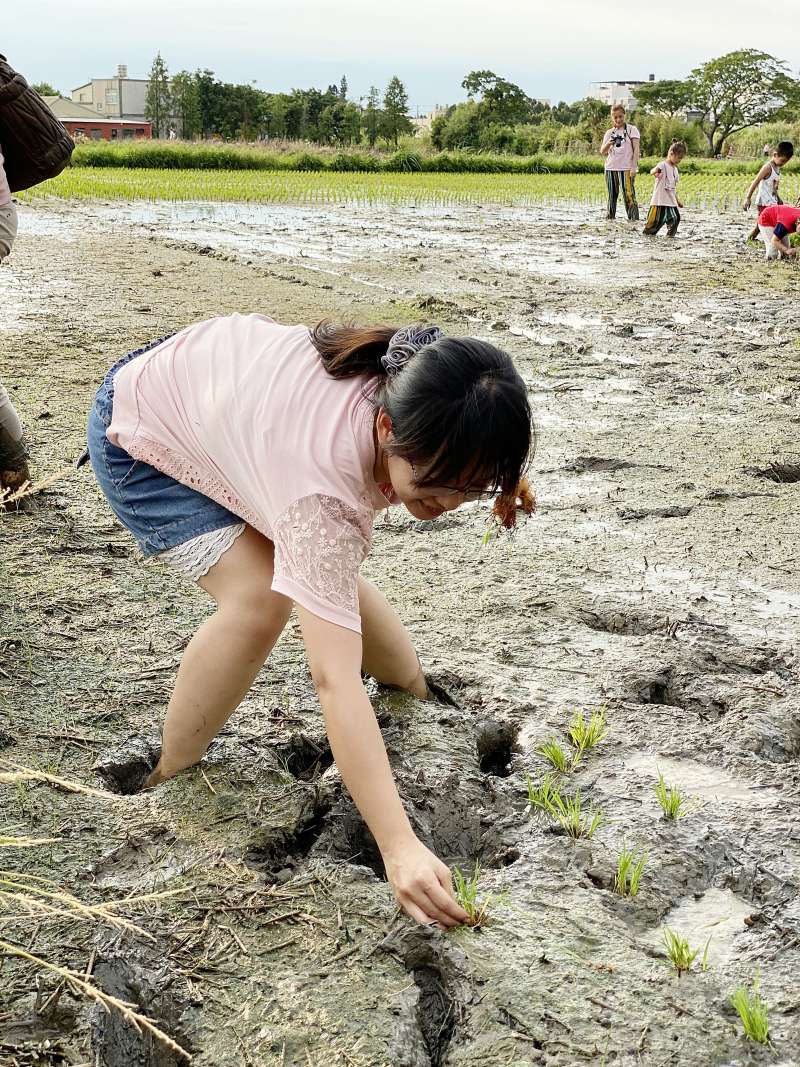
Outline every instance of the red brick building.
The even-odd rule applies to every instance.
[[[152,127],[150,121],[115,118],[108,118],[95,112],[88,108],[62,97],[45,97],[45,101],[73,137],[95,140],[115,141],[152,138]]]

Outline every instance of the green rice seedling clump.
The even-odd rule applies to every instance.
[[[562,774],[567,774],[576,766],[579,757],[578,754],[572,755],[568,754],[563,748],[557,739],[554,737],[549,739],[537,749],[538,753],[544,757],[551,765],[554,769]]]
[[[472,876],[467,877],[457,866],[453,869],[453,876],[456,900],[468,915],[466,926],[477,927],[484,923],[489,909],[494,900],[494,896],[489,894],[480,902],[478,898],[478,884],[480,876],[480,868],[476,862]]]
[[[549,814],[551,813],[555,797],[562,795],[554,774],[546,773],[539,785],[535,786],[530,776],[526,777],[529,804],[532,809],[536,809]]]
[[[750,1039],[760,1044],[766,1045],[770,1044],[769,1033],[768,1008],[758,993],[757,985],[754,981],[751,991],[741,987],[737,988],[730,998],[730,1003],[737,1012],[742,1023],[745,1035]]]
[[[573,839],[584,838],[591,838],[604,820],[604,815],[590,804],[588,808],[584,808],[580,790],[577,790],[573,797],[564,797],[559,794],[553,796],[549,811],[551,815],[566,833]]]
[[[654,791],[664,813],[665,818],[669,820],[676,820],[684,817],[688,812],[686,805],[686,799],[677,786],[668,786],[662,773],[659,771],[658,781],[654,787]]]
[[[637,895],[642,874],[647,861],[646,853],[637,855],[635,850],[623,849],[618,859],[614,885],[615,892],[623,896],[633,897]]]
[[[699,953],[699,949],[691,949],[688,940],[664,926],[662,935],[668,958],[679,976],[689,971]]]
[[[570,724],[568,732],[573,745],[578,753],[583,753],[590,750],[602,741],[609,731],[605,716],[605,710],[601,709],[592,712],[587,721],[584,710],[577,711]]]

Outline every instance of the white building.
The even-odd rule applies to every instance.
[[[71,100],[90,109],[100,117],[143,121],[145,117],[145,104],[149,79],[129,79],[126,65],[118,65],[116,77],[93,79],[71,91]]]
[[[434,119],[445,112],[447,109],[436,104],[427,114],[420,114],[418,108],[416,115],[411,115],[410,120],[414,128],[414,133],[417,134],[430,131]]]
[[[644,79],[632,79],[628,80],[611,80],[592,83],[589,88],[588,96],[594,99],[598,99],[610,106],[618,103],[623,105],[626,109],[633,110],[637,105],[635,90],[644,83]],[[648,81],[655,81],[655,75],[650,73]]]

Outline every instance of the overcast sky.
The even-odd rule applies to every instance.
[[[269,92],[326,85],[347,76],[352,99],[366,94],[372,83],[382,88],[394,73],[406,83],[412,105],[422,111],[465,98],[460,83],[467,71],[487,68],[521,85],[530,96],[570,101],[584,97],[592,80],[681,77],[703,60],[743,47],[759,48],[787,61],[796,74],[800,61],[800,0],[771,0],[762,8],[748,0],[679,0],[657,5],[651,18],[645,5],[604,0],[314,0],[121,0],[24,0],[14,17],[4,19],[0,49],[30,81],[48,81],[65,94],[92,77],[111,76],[119,63],[127,63],[130,77],[145,77],[158,49],[171,70],[209,68],[223,81],[253,82]]]

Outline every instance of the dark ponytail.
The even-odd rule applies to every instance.
[[[373,378],[364,395],[376,411],[382,407],[392,420],[392,439],[387,450],[425,470],[417,485],[471,489],[478,486],[504,494],[515,494],[533,449],[534,433],[526,386],[508,355],[490,343],[473,338],[442,337],[421,347],[399,372],[388,376],[381,361],[396,330],[388,326],[338,326],[324,320],[311,331],[311,339],[328,374],[339,379],[361,375]]]
[[[335,378],[341,379],[362,375],[376,376],[386,374],[381,362],[381,357],[386,354],[390,340],[398,328],[390,326],[357,326],[337,325],[327,320],[321,320],[311,332],[311,339],[328,374]]]

